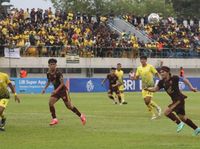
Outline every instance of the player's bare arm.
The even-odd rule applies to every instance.
[[[194,88],[190,81],[186,78],[183,78],[183,82],[189,87],[191,91],[196,92],[198,91],[197,88]]]
[[[20,100],[18,96],[17,95],[16,91],[14,87],[10,82],[8,85],[8,86],[11,90],[14,95],[15,99],[16,102],[20,103]]]
[[[158,73],[154,74],[161,80],[162,78],[160,74]]]
[[[158,86],[154,87],[150,87],[143,89],[150,92],[156,92],[160,90]]]
[[[138,80],[139,78],[140,77],[135,75],[137,74],[135,72],[133,76],[130,76],[130,79],[133,80]]]
[[[50,84],[50,81],[47,81],[47,82],[43,90],[42,89],[42,93],[43,95]]]

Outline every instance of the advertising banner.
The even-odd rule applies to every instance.
[[[15,48],[11,49],[9,48],[5,48],[4,51],[4,57],[9,58],[20,58],[20,48]]]
[[[104,82],[106,83],[103,85],[101,85],[103,78],[72,78],[70,79],[65,79],[65,83],[68,88],[70,91],[71,92],[86,92],[90,93],[95,92],[107,92],[108,88],[108,82]],[[48,79],[40,78],[12,78],[13,84],[15,84],[16,89],[17,93],[41,93],[42,89],[45,87],[47,80]],[[141,91],[142,87],[142,83],[141,80],[134,81],[127,78],[123,80],[124,84],[124,87],[126,92],[134,92]],[[195,88],[196,86],[199,90],[200,88],[200,78],[189,78],[189,79]],[[184,91],[189,91],[188,85],[187,87],[181,79],[179,83],[179,88]],[[53,85],[51,85],[47,88],[46,92],[49,93],[54,90]],[[158,83],[158,80],[155,80],[156,84]]]

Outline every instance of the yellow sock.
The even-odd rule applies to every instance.
[[[121,95],[122,102],[126,101],[125,100],[125,97],[124,92],[121,92],[120,96]]]
[[[158,107],[157,103],[152,100],[151,99],[150,105],[154,108],[159,109],[159,105]]]
[[[6,117],[3,115],[4,114],[0,115],[1,118],[4,119]]]
[[[147,105],[149,112],[153,115],[155,115],[155,111],[154,113],[153,108],[150,103],[149,105]]]

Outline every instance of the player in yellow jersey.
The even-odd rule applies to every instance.
[[[124,73],[122,69],[120,68],[122,67],[121,63],[118,63],[117,66],[116,72],[115,73],[119,79],[119,80],[122,85],[119,86],[120,93],[122,101],[122,104],[127,104],[126,100],[125,102],[124,90],[123,77]]]
[[[4,128],[6,120],[6,118],[3,113],[6,108],[7,105],[9,101],[10,96],[9,92],[7,88],[8,86],[11,90],[13,94],[14,93],[15,98],[15,102],[16,100],[19,104],[20,100],[17,95],[15,89],[11,83],[7,74],[3,73],[0,72],[0,116],[1,120],[0,125],[0,131],[4,131],[5,130]]]
[[[152,65],[148,64],[147,63],[147,57],[145,56],[141,56],[140,58],[141,66],[137,67],[137,69],[135,75],[132,77],[130,77],[134,80],[138,80],[137,79],[141,78],[142,82],[142,96],[144,99],[144,101],[149,110],[152,114],[152,120],[157,118],[157,117],[161,116],[161,108],[152,100],[153,94],[154,93],[145,90],[143,89],[150,87],[154,87],[154,76],[156,75],[160,78],[161,78],[159,74],[155,68]],[[156,110],[156,114],[154,110],[154,108]]]

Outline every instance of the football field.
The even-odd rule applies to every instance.
[[[87,116],[87,124],[83,127],[79,118],[69,110],[67,110],[61,100],[56,105],[56,110],[59,121],[58,125],[51,127],[48,125],[50,121],[50,115],[48,107],[48,102],[49,94],[45,95],[36,95],[32,94],[26,95],[19,95],[21,98],[21,104],[14,103],[13,96],[6,111],[7,119],[6,132],[0,132],[0,149],[200,149],[200,136],[192,137],[193,130],[187,126],[184,127],[183,131],[177,134],[176,131],[176,125],[162,115],[161,119],[154,120],[150,120],[150,115],[141,97],[140,93],[126,93],[126,100],[128,101],[128,105],[115,105],[107,98],[106,93],[78,93],[80,94],[71,93],[71,97],[74,104],[77,108]],[[196,123],[200,125],[200,93],[195,93],[185,92],[189,97],[186,101],[186,112],[191,119]],[[164,109],[171,101],[165,93],[156,93],[154,97],[155,101]]]

